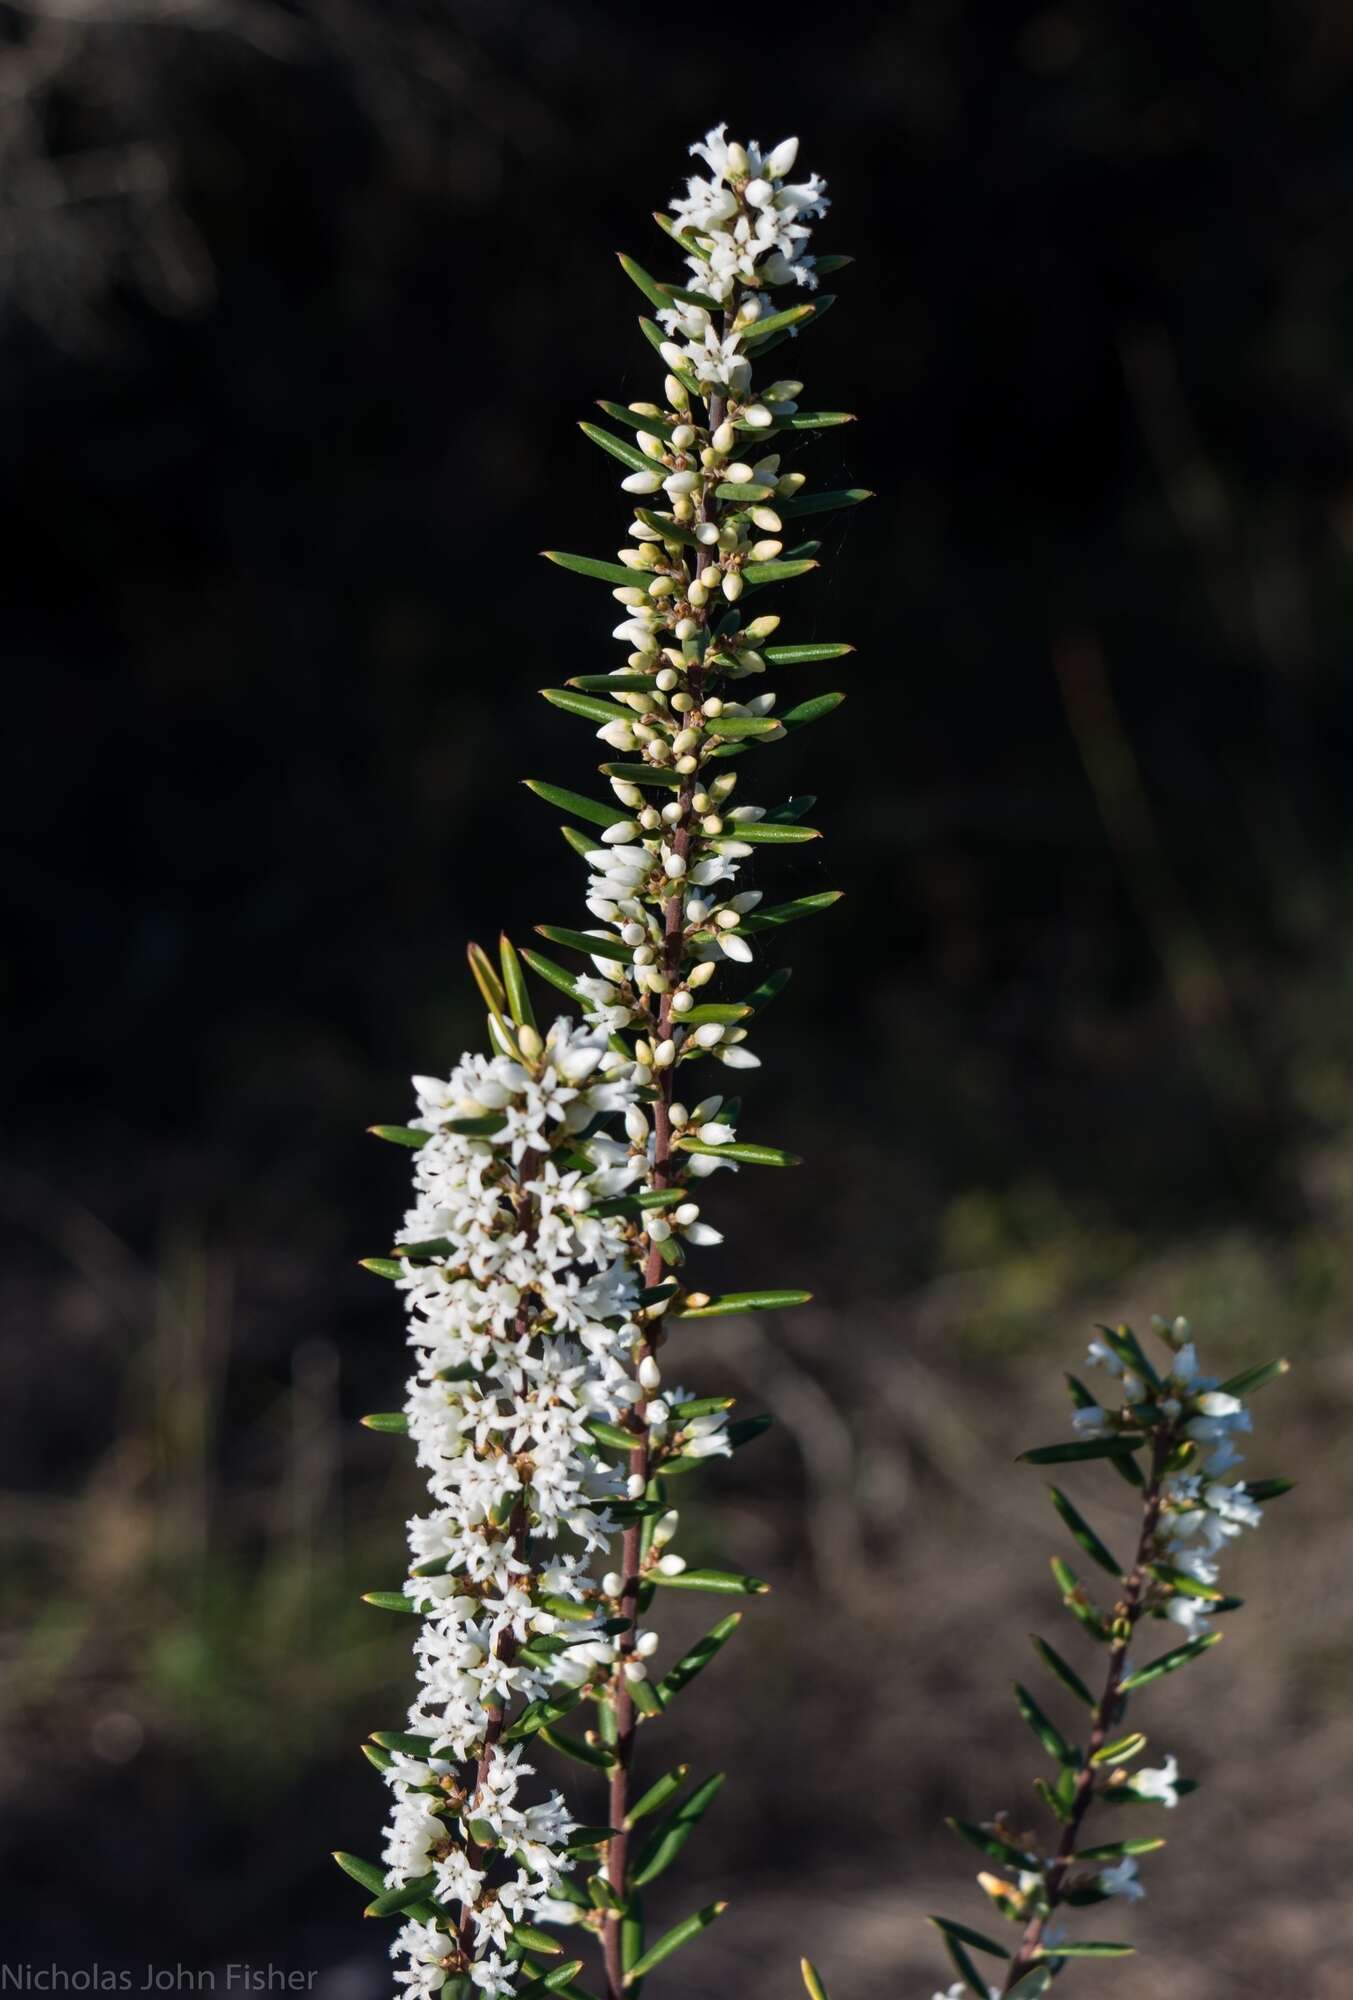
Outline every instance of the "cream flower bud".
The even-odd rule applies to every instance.
[[[732,423],[725,418],[716,428],[712,435],[711,441],[715,449],[721,453],[725,453],[733,449],[736,439],[736,432]]]
[[[670,851],[664,853],[663,862],[664,873],[669,880],[679,880],[685,876],[687,869],[687,862],[683,855]]]
[[[684,1572],[687,1567],[686,1559],[674,1553],[669,1553],[660,1557],[656,1567],[659,1573],[665,1576],[671,1577],[679,1575]]]
[[[601,1588],[604,1595],[611,1598],[618,1598],[623,1594],[624,1586],[624,1578],[618,1573],[613,1571],[605,1573],[601,1580]]]
[[[762,172],[769,180],[781,180],[791,172],[798,155],[799,142],[797,137],[790,137],[778,143],[763,162]]]
[[[654,1392],[661,1386],[661,1371],[655,1358],[650,1353],[641,1360],[638,1370],[638,1380],[645,1391]]]
[[[649,1131],[647,1119],[642,1109],[638,1105],[632,1104],[627,1107],[625,1114],[625,1128],[628,1136],[634,1145],[646,1145]]]
[[[671,1010],[674,1015],[683,1015],[690,1012],[695,1004],[694,998],[688,991],[682,990],[673,995],[671,1006]]]
[[[658,1044],[653,1053],[653,1065],[659,1069],[671,1066],[676,1056],[676,1045],[674,1040],[668,1039]],[[746,954],[750,959],[750,950]]]
[[[683,411],[689,408],[689,394],[685,386],[676,374],[668,374],[664,381],[664,391],[669,407]]]
[[[643,1659],[650,1658],[658,1650],[660,1643],[660,1635],[654,1630],[646,1630],[639,1632],[636,1640],[634,1650],[637,1656]]]
[[[702,987],[713,978],[717,969],[716,961],[708,960],[696,964],[690,970],[687,976],[687,984],[692,988]]]
[[[672,1231],[670,1223],[661,1215],[649,1216],[644,1227],[650,1242],[659,1243],[666,1241],[670,1238]],[[657,1388],[657,1382],[643,1383],[643,1371],[641,1366],[640,1379],[643,1386]]]
[[[647,1680],[647,1668],[642,1660],[630,1659],[623,1664],[623,1674],[625,1679],[632,1684]]]
[[[603,831],[601,838],[604,844],[626,843],[634,839],[640,830],[635,822],[630,820],[624,820],[614,823]]]
[[[657,472],[636,472],[629,473],[620,483],[625,491],[641,495],[653,494],[660,490],[663,483],[661,475]]]
[[[669,692],[678,686],[680,675],[670,667],[665,667],[656,675],[655,685],[662,692]]]
[[[647,1483],[643,1474],[637,1473],[628,1476],[626,1483],[626,1497],[632,1500],[641,1499],[644,1495]]]
[[[743,592],[743,579],[741,573],[736,571],[730,571],[724,575],[722,582],[722,591],[725,598],[730,602],[736,602]]]

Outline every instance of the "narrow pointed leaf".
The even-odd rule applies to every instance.
[[[560,567],[586,577],[604,581],[616,586],[632,586],[641,587],[652,573],[634,569],[614,561],[578,555],[552,550],[545,550],[540,553],[548,560]],[[646,461],[651,467],[655,461]]]
[[[684,1135],[675,1142],[680,1150],[694,1154],[732,1160],[746,1164],[787,1167],[802,1164],[801,1157],[778,1148],[749,1142],[734,1141],[721,1144],[708,1143]]]
[[[1088,1958],[1104,1959],[1124,1957],[1135,1953],[1135,1947],[1129,1944],[1091,1940],[1074,1942],[1065,1941],[1053,1946],[1040,1948],[1040,1956],[1045,1959]]]
[[[800,1970],[804,1986],[810,2000],[829,2000],[825,1986],[817,1969],[809,1959],[803,1957],[800,1961]],[[984,1993],[983,2000],[987,2000]]]
[[[426,1144],[432,1134],[406,1126],[390,1125],[374,1125],[366,1129],[368,1133],[390,1143],[416,1150]]]
[[[1005,2000],[1042,2000],[1050,1989],[1052,1976],[1046,1966],[1035,1966],[1016,1983],[1005,1996]]]
[[[801,643],[767,647],[763,649],[764,656],[768,662],[778,665],[803,664],[830,660],[853,653],[856,649],[854,645],[846,642],[822,642],[818,643]]]
[[[727,840],[744,841],[754,845],[781,845],[802,844],[822,837],[820,831],[797,822],[787,822],[764,819],[755,821],[725,821],[723,834],[715,837],[711,844],[717,847]]]
[[[385,1917],[405,1910],[411,1903],[420,1902],[432,1895],[435,1888],[436,1878],[432,1873],[403,1886],[384,1890],[362,1913],[369,1917]]]
[[[524,780],[526,787],[543,800],[576,817],[605,828],[618,823],[626,818],[626,811],[616,800],[609,803],[591,800],[570,790],[537,780]]]
[[[689,1773],[689,1765],[681,1764],[665,1774],[630,1808],[625,1821],[626,1828],[630,1828],[640,1820],[663,1808],[681,1788]]]
[[[728,1906],[725,1901],[717,1901],[686,1918],[672,1928],[640,1957],[625,1975],[625,1986],[629,1987],[646,1975],[686,1943],[698,1935],[718,1918]]]
[[[740,929],[743,933],[754,934],[777,929],[825,910],[841,900],[844,892],[838,891],[826,891],[804,896],[783,904],[764,909],[757,909],[743,919]]]
[[[604,775],[615,780],[639,786],[679,789],[682,782],[681,777],[675,771],[648,764],[627,764],[608,762],[600,765],[600,769]],[[622,817],[624,810],[618,808]]]
[[[701,1818],[712,1804],[725,1780],[725,1774],[718,1773],[705,1781],[676,1809],[665,1824],[657,1828],[638,1857],[631,1881],[632,1888],[642,1888],[662,1874],[675,1860]]]
[[[1127,1456],[1140,1449],[1144,1441],[1140,1434],[1102,1438],[1083,1439],[1032,1449],[1020,1454],[1017,1461],[1036,1465],[1069,1462],[1080,1462],[1106,1458]]]
[[[397,1435],[408,1435],[408,1419],[406,1413],[399,1411],[367,1414],[358,1420],[362,1426],[372,1431]]]
[[[577,950],[591,957],[602,957],[627,963],[631,956],[631,949],[609,935],[595,936],[568,928],[542,924],[535,927],[538,933],[556,944]]]
[[[781,719],[785,728],[790,730],[802,727],[824,717],[842,705],[846,698],[844,692],[829,692],[807,699],[785,712]]]
[[[665,418],[636,411],[624,405],[597,398],[597,406],[612,419],[637,431],[641,431],[660,437],[666,442],[670,442],[675,426]]]
[[[948,1937],[954,1937],[961,1943],[1000,1959],[1007,1960],[1013,1955],[1007,1948],[969,1925],[931,1913],[926,1920]]]
[[[524,948],[521,955],[528,966],[548,984],[577,1001],[582,999],[575,978],[542,954]]]
[[[800,517],[839,510],[853,506],[875,496],[871,489],[845,489],[841,490],[800,493],[777,503],[778,511],[786,517]]]
[[[1040,1865],[1039,1857],[1020,1849],[985,1827],[954,1817],[950,1817],[945,1821],[949,1828],[989,1858],[999,1861],[1003,1865],[1023,1870],[1037,1869]]]
[[[1022,1717],[1050,1755],[1061,1765],[1072,1765],[1078,1761],[1078,1754],[1027,1690],[1018,1682],[1014,1688],[1016,1703]]]
[[[788,560],[782,559],[745,564],[742,573],[745,583],[752,585],[764,585],[793,579],[818,568],[818,563],[811,559]]]
[[[759,320],[743,333],[743,345],[754,352],[761,341],[773,334],[797,327],[816,314],[819,309],[817,303],[807,302],[778,311]]]
[[[1095,1562],[1116,1580],[1122,1582],[1123,1568],[1065,1494],[1055,1485],[1048,1488],[1055,1508],[1076,1541]]]
[[[1095,1705],[1095,1698],[1085,1683],[1074,1670],[1050,1644],[1037,1635],[1030,1634],[1031,1640],[1038,1653],[1050,1670],[1074,1696],[1092,1710]]]
[[[798,1290],[768,1290],[724,1294],[700,1306],[686,1305],[671,1316],[677,1319],[705,1318],[755,1310],[775,1310],[808,1303],[813,1296],[810,1292]]]
[[[658,462],[648,457],[636,447],[616,437],[599,426],[583,421],[579,426],[585,436],[632,471],[661,472],[662,468]]]
[[[565,688],[545,688],[538,691],[553,706],[584,719],[604,724],[618,720],[631,722],[635,719],[633,711],[623,706],[605,701],[597,697]]]
[[[1214,1631],[1199,1636],[1169,1651],[1152,1662],[1131,1672],[1120,1684],[1121,1691],[1127,1693],[1144,1686],[1189,1664],[1222,1639],[1223,1633]]]
[[[659,1691],[664,1700],[674,1697],[705,1669],[731,1637],[741,1622],[742,1613],[735,1612],[721,1620],[678,1661],[659,1682]]]
[[[1291,1363],[1284,1358],[1243,1370],[1219,1385],[1219,1392],[1243,1398],[1290,1372]]]
[[[402,1264],[397,1260],[378,1257],[371,1257],[359,1260],[360,1267],[374,1274],[390,1280],[401,1279],[404,1275]]]
[[[710,1569],[688,1569],[671,1576],[655,1571],[650,1572],[648,1580],[658,1587],[709,1591],[714,1593],[736,1595],[767,1594],[772,1586],[757,1577]]]
[[[356,1856],[342,1851],[334,1851],[333,1858],[344,1872],[372,1894],[382,1895],[386,1888],[385,1871],[376,1864],[367,1862]]]

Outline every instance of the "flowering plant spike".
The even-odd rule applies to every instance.
[[[448,1078],[416,1077],[417,1113],[409,1126],[372,1128],[414,1152],[415,1201],[390,1255],[365,1261],[404,1292],[415,1362],[404,1410],[363,1420],[413,1440],[432,1504],[410,1524],[411,1568],[401,1587],[367,1600],[421,1619],[415,1642],[419,1689],[404,1730],[376,1732],[364,1749],[394,1794],[382,1865],[335,1857],[373,1895],[366,1914],[398,1919],[395,1980],[412,1994],[593,1997],[555,1933],[596,1941],[607,2000],[618,2000],[721,1914],[713,1902],[655,1938],[646,1933],[642,1893],[676,1858],[723,1782],[654,1767],[637,1793],[636,1740],[707,1668],[739,1622],[734,1611],[663,1672],[652,1604],[669,1588],[742,1599],[768,1588],[753,1576],[690,1566],[676,1548],[678,1479],[757,1436],[767,1419],[730,1420],[731,1401],[680,1388],[666,1362],[685,1320],[801,1304],[808,1293],[771,1285],[713,1296],[686,1283],[686,1253],[722,1240],[702,1214],[702,1183],[721,1170],[795,1164],[791,1153],[737,1137],[737,1100],[697,1079],[697,1065],[753,1070],[748,1028],[789,977],[754,968],[760,941],[836,901],[836,892],[807,893],[767,908],[746,875],[764,851],[816,840],[805,796],[768,808],[739,798],[737,759],[774,745],[839,705],[841,694],[812,696],[776,715],[776,691],[751,694],[742,683],[851,652],[845,642],[772,643],[781,619],[748,600],[817,567],[817,540],[793,541],[800,519],[868,498],[860,489],[811,493],[787,455],[848,415],[801,409],[799,381],[773,378],[762,362],[828,309],[819,278],[850,260],[809,255],[810,226],[828,207],[818,176],[792,182],[797,141],[762,150],[727,141],[720,126],[692,149],[707,167],[659,222],[688,265],[676,284],[620,260],[655,312],[639,323],[665,365],[661,400],[599,406],[618,429],[583,423],[584,434],[623,466],[635,517],[615,560],[549,552],[563,568],[612,585],[624,663],[544,691],[551,703],[592,723],[613,759],[600,765],[615,803],[531,779],[530,790],[567,815],[564,837],[587,864],[586,927],[540,924],[541,937],[582,961],[577,971],[503,940],[497,965],[472,945],[470,965],[488,1011],[488,1053],[464,1055]],[[541,1767],[556,1755],[599,1788],[592,1823],[580,1823]],[[580,1011],[541,1030],[526,987],[528,970]]]
[[[1123,1564],[1060,1486],[1049,1488],[1053,1506],[1078,1549],[1113,1580],[1111,1600],[1100,1605],[1061,1555],[1051,1563],[1063,1604],[1104,1660],[1086,1678],[1041,1636],[1032,1639],[1041,1662],[1059,1684],[1060,1697],[1089,1712],[1084,1743],[1062,1729],[1032,1692],[1017,1684],[1015,1704],[1054,1768],[1033,1786],[1052,1828],[1045,1840],[1002,1812],[979,1824],[953,1818],[949,1826],[995,1865],[977,1876],[992,1911],[1016,1929],[1010,1946],[967,1923],[934,1916],[958,1979],[934,2000],[1039,2000],[1057,1976],[1082,1961],[1124,1957],[1133,1946],[1069,1933],[1063,1915],[1119,1897],[1133,1902],[1144,1895],[1138,1860],[1166,1844],[1155,1831],[1139,1834],[1135,1809],[1125,1838],[1105,1838],[1107,1829],[1086,1824],[1103,1809],[1174,1808],[1195,1783],[1180,1776],[1174,1755],[1145,1766],[1148,1737],[1126,1719],[1131,1696],[1204,1656],[1224,1635],[1211,1621],[1241,1606],[1219,1586],[1219,1557],[1244,1530],[1259,1525],[1263,1504],[1290,1490],[1286,1479],[1235,1480],[1236,1437],[1252,1429],[1245,1398],[1287,1370],[1284,1360],[1259,1366],[1220,1383],[1201,1374],[1187,1321],[1152,1322],[1167,1355],[1158,1364],[1128,1327],[1100,1328],[1089,1349],[1089,1364],[1106,1372],[1113,1392],[1102,1405],[1076,1377],[1069,1377],[1074,1439],[1023,1453],[1024,1462],[1049,1467],[1096,1460],[1122,1477],[1136,1492],[1140,1514],[1135,1549]],[[1144,1657],[1129,1656],[1147,1619],[1173,1625],[1184,1636]],[[977,1967],[982,1955],[1001,1961],[1001,1977],[992,1984]],[[811,2000],[825,2000],[816,1974],[804,1965]]]

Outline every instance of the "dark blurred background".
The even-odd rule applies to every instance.
[[[829,537],[830,564],[784,606],[796,634],[856,640],[847,710],[757,767],[760,785],[816,791],[829,840],[779,881],[849,890],[838,911],[784,938],[795,985],[766,1021],[744,1129],[810,1156],[803,1172],[719,1183],[730,1239],[711,1275],[811,1285],[803,1314],[691,1336],[687,1378],[775,1412],[772,1438],[708,1481],[697,1541],[776,1583],[668,1740],[735,1777],[662,1908],[731,1888],[735,1906],[688,1968],[697,1990],[786,1997],[807,1948],[845,2000],[928,1994],[942,1980],[925,1910],[982,1915],[940,1813],[1021,1806],[1034,1765],[1007,1699],[1033,1621],[1055,1630],[1040,1479],[1008,1461],[1063,1425],[1059,1377],[1095,1317],[1189,1311],[1222,1370],[1285,1348],[1301,1366],[1262,1402],[1251,1469],[1304,1480],[1232,1572],[1257,1607],[1208,1664],[1152,1693],[1155,1741],[1203,1779],[1129,1924],[1150,1957],[1076,1975],[1077,1989],[1135,2000],[1348,2000],[1353,1935],[1344,1880],[1353,1738],[1348,1313],[1353,1297],[1353,1053],[1347,636],[1353,622],[1353,20],[1339,0],[991,1],[675,14],[581,0],[30,0],[0,6],[0,248],[7,684],[4,1079],[0,1769],[6,1962],[314,1968],[321,2000],[381,1993],[383,1949],[327,1850],[375,1851],[384,1795],[355,1745],[403,1712],[409,1637],[356,1599],[397,1576],[414,1485],[398,1449],[350,1420],[400,1400],[399,1306],[354,1260],[384,1246],[404,1203],[407,1161],[361,1136],[481,1031],[462,964],[465,939],[577,918],[580,869],[519,777],[582,782],[596,750],[532,690],[615,662],[603,596],[538,561],[543,544],[608,553],[625,517],[614,478],[574,428],[596,396],[647,396],[657,380],[614,249],[671,269],[647,214],[680,188],[687,143],[719,118],[768,142],[794,130],[835,198],[819,246],[856,254],[836,312],[794,355],[812,404],[861,414],[815,447],[818,477],[880,495]],[[822,666],[785,678],[800,694],[837,683]]]

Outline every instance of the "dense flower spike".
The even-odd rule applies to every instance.
[[[1080,1959],[1127,1956],[1132,1946],[1068,1935],[1061,1913],[1118,1897],[1133,1903],[1144,1896],[1138,1859],[1165,1844],[1155,1833],[1084,1845],[1085,1820],[1094,1804],[1173,1807],[1193,1785],[1180,1777],[1173,1755],[1155,1767],[1140,1764],[1148,1738],[1125,1722],[1131,1694],[1197,1659],[1223,1635],[1210,1621],[1240,1606],[1219,1587],[1219,1557],[1244,1530],[1260,1524],[1263,1502],[1288,1490],[1285,1480],[1238,1481],[1230,1476],[1241,1460],[1234,1441],[1252,1428],[1244,1397],[1285,1371],[1286,1363],[1267,1364],[1221,1383],[1201,1374],[1187,1321],[1152,1322],[1167,1354],[1158,1366],[1128,1327],[1102,1328],[1089,1350],[1089,1364],[1105,1372],[1113,1392],[1100,1403],[1072,1376],[1074,1440],[1023,1454],[1038,1466],[1105,1461],[1134,1487],[1141,1503],[1138,1541],[1130,1564],[1122,1565],[1063,1490],[1050,1488],[1055,1510],[1082,1551],[1114,1580],[1114,1601],[1101,1608],[1061,1557],[1052,1566],[1065,1606],[1089,1638],[1106,1648],[1107,1662],[1099,1697],[1052,1645],[1035,1638],[1039,1657],[1067,1693],[1090,1710],[1090,1727],[1083,1746],[1067,1736],[1028,1689],[1015,1687],[1021,1715],[1057,1768],[1052,1781],[1037,1780],[1035,1789],[1054,1826],[1054,1839],[1045,1842],[1003,1812],[980,1824],[951,1820],[951,1827],[995,1864],[977,1878],[993,1909],[1020,1932],[1013,1949],[964,1923],[934,1918],[960,1979],[936,2000],[1039,2000],[1056,1974]],[[1182,1626],[1186,1639],[1135,1663],[1128,1652],[1147,1618]],[[1005,1961],[1001,1982],[990,1985],[978,1969],[973,1953]]]
[[[684,1319],[802,1303],[807,1293],[773,1287],[712,1297],[684,1282],[686,1254],[722,1241],[703,1213],[703,1182],[721,1170],[794,1164],[791,1153],[737,1138],[737,1100],[689,1081],[695,1061],[732,1073],[757,1068],[747,1029],[789,973],[754,974],[750,991],[725,995],[715,983],[755,963],[761,940],[837,900],[821,891],[766,908],[746,872],[762,850],[816,840],[804,796],[770,809],[738,800],[735,760],[832,711],[842,695],[808,697],[777,718],[775,693],[736,698],[742,681],[851,652],[844,642],[774,643],[779,615],[744,615],[743,598],[817,568],[815,540],[786,549],[787,519],[854,505],[862,490],[809,494],[787,455],[846,414],[800,410],[797,380],[752,381],[765,356],[827,308],[817,280],[849,260],[808,255],[810,223],[827,209],[818,177],[790,182],[798,146],[727,143],[721,126],[693,149],[710,168],[660,222],[685,253],[694,285],[661,283],[625,257],[620,260],[658,315],[640,323],[667,368],[660,401],[600,406],[628,435],[586,423],[584,432],[623,466],[636,506],[628,543],[613,560],[553,553],[560,566],[613,586],[624,664],[544,691],[551,703],[596,725],[613,805],[534,779],[530,789],[569,816],[565,837],[586,863],[587,929],[541,924],[541,936],[584,960],[580,973],[504,942],[499,970],[474,946],[470,965],[489,1011],[489,1055],[466,1055],[447,1080],[419,1077],[413,1124],[374,1130],[415,1150],[416,1199],[392,1256],[367,1262],[405,1291],[416,1363],[404,1412],[366,1420],[413,1440],[433,1506],[410,1524],[412,1567],[402,1592],[372,1593],[373,1603],[419,1612],[418,1692],[404,1732],[377,1732],[368,1750],[395,1795],[383,1866],[337,1857],[375,1896],[370,1913],[399,1917],[396,1982],[412,1993],[589,1995],[545,1925],[600,1939],[607,2000],[616,2000],[721,1914],[712,1903],[649,1942],[640,1892],[673,1861],[720,1787],[717,1774],[683,1795],[684,1768],[631,1795],[636,1736],[705,1669],[739,1622],[729,1615],[657,1679],[649,1674],[660,1636],[642,1622],[664,1587],[742,1596],[766,1589],[756,1578],[692,1567],[672,1545],[680,1524],[670,1482],[756,1436],[766,1420],[729,1421],[730,1398],[697,1398],[671,1381],[663,1350]],[[562,1752],[608,1784],[607,1811],[583,1827],[537,1769],[541,1750]],[[582,1011],[540,1035],[521,963]],[[570,1710],[591,1706],[594,1725],[581,1734],[559,1726]],[[780,308],[777,286],[815,297]]]

